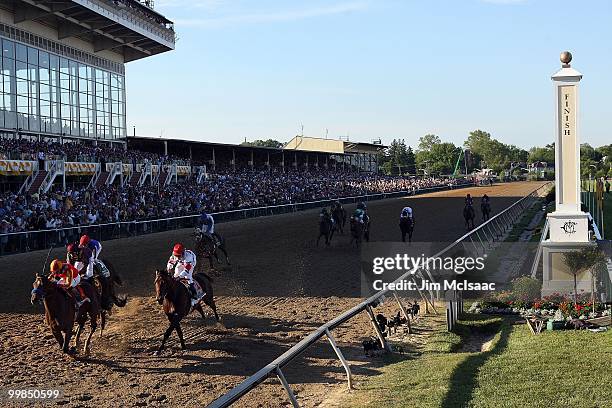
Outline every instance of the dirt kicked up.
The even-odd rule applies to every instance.
[[[281,354],[318,326],[359,302],[360,283],[358,250],[350,247],[348,233],[335,237],[330,247],[316,247],[318,209],[296,213],[218,224],[217,229],[226,239],[233,265],[221,267],[214,281],[217,306],[223,322],[216,324],[211,316],[204,320],[196,313],[182,321],[187,350],[181,352],[175,333],[171,336],[167,350],[160,356],[151,355],[161,340],[167,321],[154,297],[154,269],[164,267],[174,242],[183,242],[189,247],[192,241],[189,229],[105,242],[102,257],[112,262],[125,282],[121,291],[129,296],[128,305],[112,315],[103,336],[94,336],[90,358],[71,358],[63,355],[43,321],[43,306],[30,306],[30,292],[35,273],[40,271],[47,254],[43,251],[0,258],[0,380],[0,406],[24,406],[6,400],[6,389],[63,389],[63,396],[56,401],[32,403],[39,406],[59,405],[74,407],[161,406],[205,406]],[[372,241],[396,241],[400,240],[397,222],[401,208],[410,204],[418,221],[414,235],[414,241],[453,241],[465,232],[461,211],[465,194],[481,197],[485,192],[492,197],[492,215],[536,188],[543,183],[513,183],[440,192],[426,195],[367,203],[372,220]],[[322,340],[283,370],[303,406],[320,406],[332,394],[346,388],[344,371],[328,343]],[[365,358],[360,342],[373,333],[366,315],[359,315],[333,332],[345,356],[351,363],[356,380],[378,373],[380,358]],[[269,379],[241,400],[236,406],[285,406],[289,404],[284,390],[275,379]],[[379,308],[386,313],[395,313],[396,306],[389,302]],[[59,248],[51,257],[64,257]]]

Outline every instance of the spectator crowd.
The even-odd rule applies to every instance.
[[[52,230],[74,227],[87,227],[99,224],[161,219],[198,214],[203,211],[214,212],[325,200],[331,200],[335,198],[402,191],[415,191],[419,189],[450,184],[457,181],[448,179],[393,177],[362,173],[317,169],[299,171],[294,169],[284,172],[280,169],[270,170],[255,170],[250,168],[212,173],[199,185],[192,178],[163,187],[147,185],[140,186],[112,185],[99,188],[77,187],[62,190],[57,188],[44,194],[19,194],[13,191],[0,192],[0,253],[8,243],[7,233]],[[40,151],[47,157],[51,156],[96,158],[103,155],[110,161],[115,154],[125,162],[127,156],[133,160],[163,160],[158,156],[137,151],[70,143],[62,144],[9,139],[0,139],[0,154],[39,155]],[[70,240],[69,232],[60,232],[60,241]],[[33,247],[44,247],[45,243],[34,243]]]

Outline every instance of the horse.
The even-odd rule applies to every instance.
[[[214,269],[213,256],[219,264],[220,262],[217,249],[221,250],[225,257],[227,265],[230,265],[230,260],[225,246],[225,242],[224,238],[217,234],[213,235],[202,232],[200,229],[196,228],[194,233],[195,247],[195,252],[198,258],[202,257],[209,259],[210,268]]]
[[[400,217],[399,227],[400,227],[401,234],[402,238],[402,242],[406,242],[406,235],[408,235],[408,239],[410,244],[412,241],[412,237],[415,223],[413,217]]]
[[[463,216],[465,220],[465,224],[467,229],[473,229],[474,227],[475,212],[473,206],[471,205],[466,205],[463,210]],[[471,228],[470,225],[470,221],[471,223]]]
[[[483,221],[487,221],[490,217],[491,209],[490,202],[481,201],[481,210],[483,218]]]
[[[332,210],[332,217],[334,221],[335,227],[339,232],[341,234],[345,233],[344,232],[344,227],[346,222],[347,214],[346,216],[346,211],[341,205],[339,206],[335,206]]]
[[[316,243],[317,247],[318,247],[321,236],[325,237],[325,246],[329,246],[335,230],[333,219],[329,217],[321,217],[319,224],[319,234]]]
[[[355,218],[351,216],[350,223],[350,227],[351,237],[350,242],[351,246],[354,242],[356,247],[360,246],[363,240],[364,236],[364,229],[365,231],[364,225]]]
[[[105,259],[103,260],[98,260],[94,265],[94,275],[93,282],[99,294],[101,301],[101,305],[104,311],[110,314],[113,306],[124,307],[127,302],[127,296],[120,297],[115,294],[115,285],[122,286],[122,281],[111,262]],[[102,275],[109,274],[105,279],[101,279]]]
[[[156,270],[154,283],[156,294],[156,301],[161,305],[169,321],[169,326],[164,334],[162,342],[155,354],[160,355],[164,348],[166,342],[173,331],[176,330],[182,350],[186,349],[180,322],[185,317],[193,310],[197,310],[204,320],[206,317],[202,308],[201,302],[203,302],[211,308],[214,313],[216,321],[219,322],[220,320],[213,297],[212,278],[203,273],[195,274],[193,277],[200,285],[205,294],[203,298],[192,307],[191,304],[191,295],[185,284],[178,280],[173,278],[165,269]]]
[[[364,214],[363,218],[364,224],[363,238],[368,242],[370,241],[371,221],[368,214]]]
[[[76,354],[79,339],[88,318],[90,319],[90,332],[85,342],[84,349],[85,354],[89,353],[91,339],[97,327],[100,310],[99,297],[93,286],[87,282],[79,283],[89,301],[82,304],[77,311],[75,299],[45,275],[38,274],[33,284],[33,289],[31,293],[31,304],[43,302],[45,310],[45,320],[63,352],[70,355]],[[74,347],[69,347],[75,321],[78,323]],[[102,330],[104,327],[104,320],[102,320]]]

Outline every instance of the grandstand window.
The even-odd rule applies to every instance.
[[[18,78],[27,79],[27,65],[25,62],[17,61],[16,64],[16,77]]]
[[[28,89],[27,80],[22,79],[18,78],[16,82],[16,84],[17,94],[22,95],[27,95],[28,91]]]
[[[49,60],[49,65],[50,69],[55,71],[59,71],[59,57],[55,55],[51,54],[50,53]]]
[[[50,80],[50,70],[49,72],[48,68],[40,68],[39,71],[39,80],[41,83],[42,84],[49,84]]]
[[[27,62],[27,48],[25,45],[17,43],[16,46],[16,51],[15,56],[16,54],[16,60],[24,62]]]
[[[69,70],[69,74],[76,77],[78,74],[78,63],[74,61],[70,60],[68,60]]]
[[[60,87],[66,90],[69,90],[70,88],[70,76],[64,73],[60,73],[59,81]]]
[[[2,56],[6,58],[9,58],[14,59],[15,57],[14,42],[6,39],[2,39]]]
[[[64,74],[68,75],[69,73],[69,64],[67,59],[65,58],[59,58],[59,69],[62,74]]]
[[[39,66],[41,67],[41,71],[43,69],[49,69],[49,55],[47,52],[41,51],[40,50],[39,57]]]
[[[37,49],[31,47],[27,47],[28,53],[28,63],[37,66],[39,63],[39,54]]]

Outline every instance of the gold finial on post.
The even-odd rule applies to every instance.
[[[570,63],[572,60],[572,55],[569,51],[565,51],[560,54],[560,61],[562,62],[562,66],[563,68],[567,68],[570,67]]]

